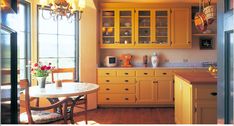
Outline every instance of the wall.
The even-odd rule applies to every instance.
[[[101,65],[105,57],[106,56],[111,55],[118,56],[121,54],[130,54],[134,56],[133,61],[134,64],[139,65],[143,65],[142,62],[142,57],[145,55],[151,56],[153,52],[157,52],[159,55],[159,61],[161,65],[164,63],[188,63],[195,64],[206,61],[212,62],[216,62],[217,60],[217,54],[216,47],[212,50],[200,50],[198,40],[199,42],[199,38],[197,37],[193,37],[193,44],[191,49],[101,49],[100,53],[101,55],[100,59],[100,63]],[[216,43],[217,42],[213,43],[216,44]]]
[[[80,81],[92,83],[96,83],[96,78],[97,50],[97,5],[97,1],[99,0],[86,0],[86,7],[82,16],[82,18],[80,22],[80,60],[79,58],[80,64]],[[92,109],[96,108],[97,104],[96,93],[95,93],[88,96],[88,109]]]

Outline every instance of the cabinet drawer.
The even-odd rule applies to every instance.
[[[125,85],[123,84],[119,85],[115,85],[111,84],[107,85],[103,84],[104,85],[100,85],[99,93],[110,93],[114,94],[119,93],[123,93],[128,94],[135,93],[135,85]]]
[[[137,70],[136,72],[136,76],[141,77],[145,77],[154,76],[155,71],[153,70]]]
[[[171,70],[155,70],[155,76],[172,76],[173,75]]]
[[[131,77],[135,76],[135,70],[118,70],[117,72],[117,76],[126,76],[127,78],[127,76]]]
[[[194,90],[194,98],[197,100],[215,100],[217,97],[217,91],[216,86],[210,87],[204,87],[206,86],[202,87],[196,88]]]
[[[114,70],[98,70],[98,76],[102,76],[107,77],[112,76],[116,76],[116,71]]]
[[[136,82],[135,79],[136,78],[126,77],[118,77],[120,78],[114,77],[99,77],[98,79],[98,83],[101,84],[109,84],[113,83],[124,84],[134,84]]]
[[[122,103],[120,104],[129,103],[134,103],[135,101],[135,95],[133,94],[99,94],[98,97],[98,101],[99,105],[101,103],[108,103],[110,104],[113,103],[111,104],[116,103]]]

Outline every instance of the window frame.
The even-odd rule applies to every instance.
[[[76,21],[75,19],[74,21],[75,29],[74,33],[75,31],[74,35],[75,45],[74,44],[75,49],[74,60],[75,74],[75,78],[74,78],[76,82],[78,82],[80,78],[79,71],[80,66],[79,63],[80,65],[79,60],[80,56],[79,51],[80,50],[79,45],[79,21],[76,20],[80,17],[79,16],[79,12],[75,12],[75,14],[74,14]],[[41,9],[41,5],[37,5],[37,16],[36,14],[37,20],[37,62],[38,62],[40,58],[39,55],[39,28],[40,27],[39,24],[39,10],[47,9],[49,10],[49,8],[50,7],[46,6],[42,9]],[[58,38],[59,35],[60,34],[56,34]],[[57,49],[58,47],[58,42],[57,44]],[[58,59],[59,59],[59,57],[55,57]],[[58,23],[57,21],[56,23]],[[58,25],[57,26],[58,28]],[[58,62],[57,63],[58,65]]]

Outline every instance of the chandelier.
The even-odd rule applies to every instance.
[[[64,16],[65,17],[69,20],[71,21],[71,17],[77,12],[79,12],[79,15],[78,20],[80,20],[83,12],[83,10],[85,7],[85,0],[40,0],[40,2],[42,10],[42,17],[45,19],[50,19],[52,16],[54,20],[62,20]],[[49,10],[49,16],[44,16],[44,14],[43,10]]]

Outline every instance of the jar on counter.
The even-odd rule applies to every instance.
[[[159,62],[158,56],[156,52],[155,51],[151,57],[152,68],[153,67],[157,67]]]

